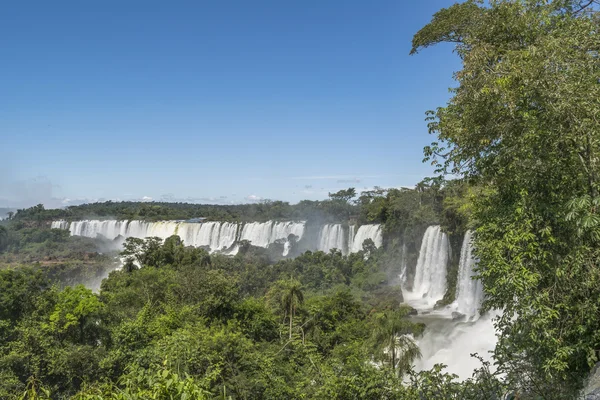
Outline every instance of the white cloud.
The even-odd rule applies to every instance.
[[[143,196],[141,200],[143,202],[149,202],[153,201],[153,198],[148,196]]]
[[[249,201],[254,202],[262,200],[262,198],[258,196],[251,194],[253,195],[248,195],[245,199]]]
[[[372,179],[388,177],[396,177],[402,175],[320,175],[318,176],[306,176],[292,177],[289,179],[300,180],[342,180],[342,181],[346,180],[354,182],[358,182],[361,179]]]

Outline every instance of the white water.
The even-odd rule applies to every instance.
[[[220,251],[225,254],[234,255],[240,250],[236,243],[244,239],[250,241],[252,245],[265,248],[277,241],[284,241],[283,255],[287,256],[291,250],[291,246],[288,240],[289,235],[295,235],[300,241],[305,234],[305,222],[280,222],[274,221],[246,223],[213,222],[191,223],[172,221],[148,222],[136,220],[128,221],[106,220],[84,220],[75,222],[53,221],[51,227],[57,229],[68,229],[73,236],[83,236],[95,238],[100,234],[111,241],[120,236],[124,238],[133,237],[142,238],[155,236],[164,239],[177,234],[185,244],[198,247],[205,246],[209,247],[211,251]],[[328,224],[321,227],[315,249],[327,252],[335,248],[339,249],[344,255],[361,250],[363,241],[367,239],[372,239],[376,246],[380,247],[383,242],[381,225],[362,225],[355,234],[356,228],[353,224],[346,229],[342,224]]]
[[[237,240],[249,240],[254,246],[265,247],[277,240],[286,240],[291,233],[301,238],[304,233],[304,222],[273,222],[240,224],[225,222],[213,222],[191,223],[172,221],[148,222],[143,221],[89,220],[70,222],[63,221],[53,221],[51,228],[68,229],[73,236],[84,236],[94,238],[101,235],[112,241],[119,236],[126,238],[131,237],[143,238],[148,237],[157,237],[165,239],[173,235],[179,235],[186,245],[199,247],[208,246],[211,251],[219,251],[230,250],[229,254],[235,253],[233,246]]]
[[[303,237],[305,224],[304,222],[300,223],[292,222],[282,222],[268,221],[270,222],[260,223],[257,222],[244,224],[243,226],[240,240],[248,240],[255,246],[262,247],[266,247],[277,240],[284,239],[286,240],[291,233],[299,238]]]
[[[318,242],[318,250],[325,252],[328,252],[333,249],[339,249],[343,254],[347,254],[348,246],[348,238],[345,234],[342,224],[325,224],[321,229],[319,233]]]
[[[446,283],[447,267],[449,256],[449,245],[447,235],[441,231],[441,226],[429,226],[423,237],[416,268],[412,291],[405,291],[404,296],[405,300],[414,307],[418,309],[432,309],[436,302],[442,299],[446,291]]]
[[[473,280],[474,273],[473,269],[476,264],[476,260],[472,257],[472,244],[471,246],[472,235],[472,231],[467,231],[462,244],[457,283],[456,300],[452,306],[458,312],[465,315],[469,319],[474,319],[478,318],[481,305],[483,298],[483,286],[481,280]]]
[[[383,242],[382,230],[381,225],[376,224],[372,225],[361,225],[353,238],[352,243],[351,252],[357,252],[362,250],[363,242],[367,239],[371,239],[374,243],[376,247],[381,247]]]
[[[491,360],[491,353],[497,342],[496,332],[492,320],[499,313],[491,312],[479,317],[479,310],[483,296],[483,290],[481,282],[471,279],[476,262],[471,255],[472,248],[471,244],[472,232],[467,232],[463,241],[459,265],[459,273],[457,285],[457,299],[451,306],[438,310],[432,311],[433,305],[442,298],[446,290],[446,279],[447,267],[450,251],[447,237],[437,225],[427,229],[424,235],[415,272],[413,291],[404,291],[405,300],[419,311],[419,316],[414,319],[427,324],[424,336],[416,340],[423,357],[415,362],[415,370],[429,370],[436,364],[444,364],[448,367],[444,371],[457,374],[460,380],[470,378],[474,370],[482,366],[478,359],[471,357],[471,353],[476,353],[485,360]],[[467,316],[468,321],[452,319],[452,311],[457,311]],[[406,275],[404,267],[401,281]]]
[[[402,247],[401,262],[401,266],[399,278],[400,278],[400,284],[403,289],[406,286],[407,280],[407,267],[408,269],[407,260],[407,247],[405,243],[403,243]]]
[[[431,369],[436,364],[447,364],[446,372],[457,374],[461,381],[471,377],[474,370],[482,366],[479,360],[470,356],[474,352],[487,361],[491,360],[490,351],[494,350],[497,340],[492,319],[498,314],[490,312],[473,322],[460,322],[434,315],[418,318],[421,322],[425,322],[427,326],[425,333],[417,342],[423,357],[415,362],[415,369],[418,371]]]
[[[347,247],[348,251],[352,251],[354,237],[355,237],[356,226],[354,225],[350,225],[349,228],[347,242]]]

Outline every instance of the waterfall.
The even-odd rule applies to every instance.
[[[402,243],[401,256],[401,266],[399,278],[401,287],[405,287],[407,279],[407,250],[406,243]]]
[[[63,220],[58,220],[60,221],[53,221],[51,224],[51,229],[59,229],[68,230],[69,228],[69,224],[68,222]]]
[[[195,223],[176,221],[169,221],[149,222],[138,220],[125,221],[111,220],[85,220],[70,222],[60,220],[52,222],[51,228],[69,230],[72,236],[84,236],[94,238],[100,235],[112,241],[120,236],[124,238],[133,237],[139,238],[158,237],[164,240],[173,235],[178,235],[187,246],[208,247],[212,251],[220,251],[230,255],[236,254],[238,250],[237,243],[242,240],[250,241],[253,246],[266,248],[273,243],[283,241],[283,256],[288,256],[292,246],[288,239],[290,235],[295,235],[299,241],[305,234],[306,222],[283,222],[275,221],[242,223],[220,222],[215,221]],[[364,225],[357,228],[353,224],[347,228],[341,224],[327,224],[320,227],[315,241],[310,241],[309,249],[327,252],[334,248],[339,249],[344,255],[362,250],[362,245],[365,239],[372,239],[376,247],[382,246],[383,241],[381,225]]]
[[[325,224],[321,229],[318,239],[318,250],[325,252],[328,252],[334,248],[340,250],[343,254],[347,254],[348,247],[347,246],[348,240],[345,236],[343,226],[340,224]]]
[[[438,226],[430,226],[424,234],[417,263],[412,291],[403,291],[405,300],[418,310],[427,310],[412,319],[426,324],[424,335],[416,341],[423,356],[414,365],[416,371],[430,370],[435,364],[447,364],[446,372],[457,374],[460,381],[472,377],[474,369],[481,367],[479,360],[470,356],[475,352],[486,361],[492,361],[490,353],[497,343],[496,330],[494,326],[494,318],[500,315],[501,311],[493,310],[479,317],[478,311],[483,295],[481,282],[471,279],[476,262],[471,253],[472,232],[467,232],[462,244],[457,283],[457,299],[451,306],[434,311],[430,311],[437,301],[443,298],[446,288],[447,263],[450,256],[450,249],[447,237]],[[452,311],[457,311],[469,317],[467,320],[454,317]],[[491,371],[496,371],[492,362]]]
[[[483,297],[483,286],[481,281],[477,279],[473,279],[474,273],[473,269],[476,264],[476,260],[472,257],[472,231],[467,231],[464,238],[461,250],[457,283],[456,300],[453,306],[459,313],[463,314],[468,318],[477,318]]]
[[[350,225],[349,228],[348,234],[347,247],[349,251],[352,251],[353,243],[355,235],[356,226],[354,225]]]
[[[164,239],[176,234],[183,240],[184,244],[197,247],[206,246],[212,251],[219,251],[228,250],[230,254],[235,254],[234,244],[240,240],[248,240],[255,246],[266,247],[278,240],[285,240],[285,253],[289,252],[290,246],[287,242],[288,237],[291,233],[301,239],[304,233],[305,222],[279,222],[271,221],[263,223],[250,223],[242,224],[226,222],[212,222],[192,223],[173,221],[148,222],[136,220],[128,221],[106,220],[84,220],[75,222],[57,221],[52,222],[51,227],[57,229],[68,229],[72,236],[83,236],[95,238],[100,235],[112,241],[120,236],[125,238],[132,237],[142,238],[149,237],[157,237]]]
[[[293,222],[283,222],[267,221],[269,222],[261,223],[257,222],[244,224],[241,234],[240,240],[248,240],[255,246],[267,248],[269,244],[273,243],[277,240],[283,239],[287,241],[288,236],[292,234],[300,238],[304,235],[305,223]]]
[[[433,307],[437,301],[442,299],[446,290],[446,285],[447,265],[449,257],[449,245],[447,235],[441,231],[441,226],[429,226],[423,237],[416,268],[412,292],[408,292],[405,297],[429,308]]]
[[[352,242],[351,252],[357,252],[362,250],[363,242],[367,239],[371,239],[374,243],[376,247],[382,247],[383,241],[381,225],[377,224],[373,225],[364,225],[360,226]]]

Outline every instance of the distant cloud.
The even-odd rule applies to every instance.
[[[295,180],[332,180],[343,181],[348,180],[352,182],[356,182],[357,180],[364,179],[372,179],[388,177],[395,177],[401,175],[320,175],[316,176],[301,176],[288,178]]]
[[[361,181],[361,180],[357,178],[354,178],[350,179],[341,179],[337,180],[337,183],[360,183]]]
[[[245,199],[252,202],[256,202],[262,200],[262,198],[258,196],[251,194],[253,195],[248,195]]]
[[[153,198],[148,196],[143,196],[141,200],[143,202],[149,202],[153,201]]]

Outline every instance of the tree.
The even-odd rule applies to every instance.
[[[292,339],[293,319],[296,313],[297,308],[304,302],[304,296],[301,283],[295,279],[290,279],[288,280],[280,280],[274,283],[266,295],[268,304],[269,302],[272,307],[278,308],[280,312],[284,314],[284,322],[286,318],[288,318],[289,324],[289,338]]]
[[[149,266],[160,267],[162,263],[163,259],[162,239],[155,237],[151,237],[143,239],[132,237],[125,240],[121,254],[125,259],[125,263],[129,266],[133,265],[144,266]],[[171,245],[173,245],[173,241],[170,241]]]
[[[297,307],[303,303],[304,299],[302,288],[300,282],[294,279],[290,279],[287,283],[283,293],[282,302],[286,310],[289,310],[289,336],[290,340],[292,337],[293,319],[295,315]]]
[[[600,211],[597,207],[600,139],[600,79],[598,14],[593,1],[551,0],[496,0],[488,3],[471,0],[442,10],[435,14],[431,22],[414,36],[411,54],[440,42],[454,43],[464,68],[455,74],[458,83],[447,106],[428,113],[429,129],[439,139],[425,149],[425,160],[432,162],[440,173],[457,175],[482,187],[473,203],[472,216],[476,226],[475,252],[479,260],[478,271],[486,292],[485,309],[504,309],[497,322],[499,340],[495,356],[510,385],[527,393],[549,398],[569,398],[575,394],[590,369],[598,359],[600,320],[600,251]]]
[[[398,311],[394,310],[379,313],[375,315],[375,329],[373,330],[372,339],[374,341],[378,358],[388,364],[395,375],[401,376],[409,370],[415,359],[421,357],[420,349],[414,340],[412,335],[419,331],[419,327],[414,324],[405,318],[406,312],[405,310]]]
[[[0,252],[4,251],[8,244],[8,233],[7,229],[3,226],[0,226]]]
[[[333,193],[328,193],[330,199],[334,201],[341,201],[347,203],[356,196],[356,192],[355,188],[348,188],[350,189],[341,190],[337,192]]]
[[[94,343],[99,338],[100,332],[99,320],[104,305],[92,291],[81,285],[74,287],[68,287],[58,295],[58,301],[49,317],[48,330],[62,338],[72,338],[74,341],[82,343]]]

